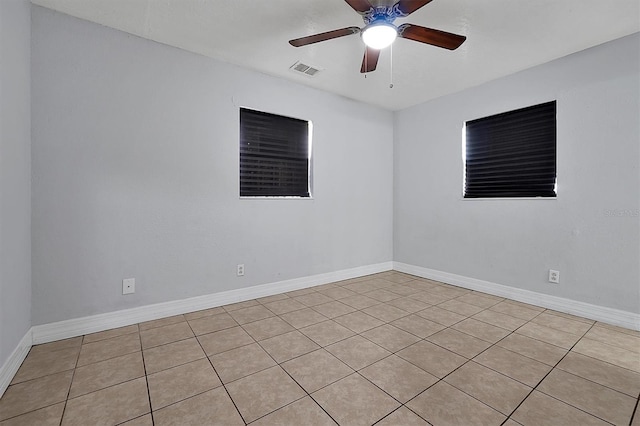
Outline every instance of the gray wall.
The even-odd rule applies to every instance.
[[[394,260],[409,264],[542,293],[633,312],[640,312],[640,240],[638,211],[640,203],[639,147],[640,143],[639,70],[640,35],[636,34],[480,86],[399,112],[395,117],[394,174]],[[461,132],[465,121],[555,99],[558,107],[558,199],[551,200],[462,200],[463,170]],[[549,268],[561,271],[561,285],[547,283]]]
[[[392,261],[393,113],[136,37],[38,7],[33,7],[33,127],[32,152],[33,184],[33,321],[34,325],[271,282]],[[313,200],[240,200],[238,194],[238,106],[245,106],[313,121]],[[121,279],[136,277],[136,295],[121,296]],[[234,276],[237,263],[245,263],[246,274],[242,279]]]
[[[31,239],[30,218],[31,214],[30,187],[30,130],[31,126],[30,111],[30,4],[28,0],[1,0],[0,5],[0,367],[6,361],[31,326]]]

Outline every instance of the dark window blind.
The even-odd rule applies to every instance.
[[[466,129],[465,198],[526,197],[555,197],[556,171],[556,101],[541,104],[467,122]]]
[[[309,123],[306,121],[248,109],[240,108],[240,196],[284,196],[309,197]]]

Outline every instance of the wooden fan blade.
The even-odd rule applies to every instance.
[[[345,0],[346,3],[353,8],[356,12],[361,13],[361,14],[369,11],[372,7],[368,0]]]
[[[414,12],[420,8],[431,2],[433,0],[399,0],[397,3],[399,10],[406,16]]]
[[[362,73],[366,73],[374,71],[376,69],[380,53],[380,50],[374,49],[367,47],[364,56],[360,72]]]
[[[411,24],[404,24],[398,27],[398,37],[412,40],[451,50],[455,50],[466,40],[465,36],[455,34]]]
[[[360,28],[356,27],[348,27],[346,28],[340,29],[321,33],[313,35],[291,40],[288,42],[295,47],[299,47],[332,39],[355,34],[360,32]]]

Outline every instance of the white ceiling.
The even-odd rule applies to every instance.
[[[300,48],[291,47],[287,40],[321,32],[351,26],[363,27],[362,18],[342,0],[31,0],[35,4],[156,41],[392,110],[397,110],[470,87],[636,32],[640,31],[640,0],[434,0],[408,17],[396,20],[396,25],[407,22],[468,36],[466,41],[456,52],[402,39],[393,44],[393,88],[388,87],[391,80],[391,53],[388,47],[382,52],[377,70],[364,77],[359,71],[365,46],[357,34]],[[313,77],[295,73],[289,69],[297,60],[324,70]]]

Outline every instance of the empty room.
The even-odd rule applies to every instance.
[[[636,0],[269,0],[0,0],[0,426],[35,425],[244,425],[441,426],[640,425],[640,2]]]

